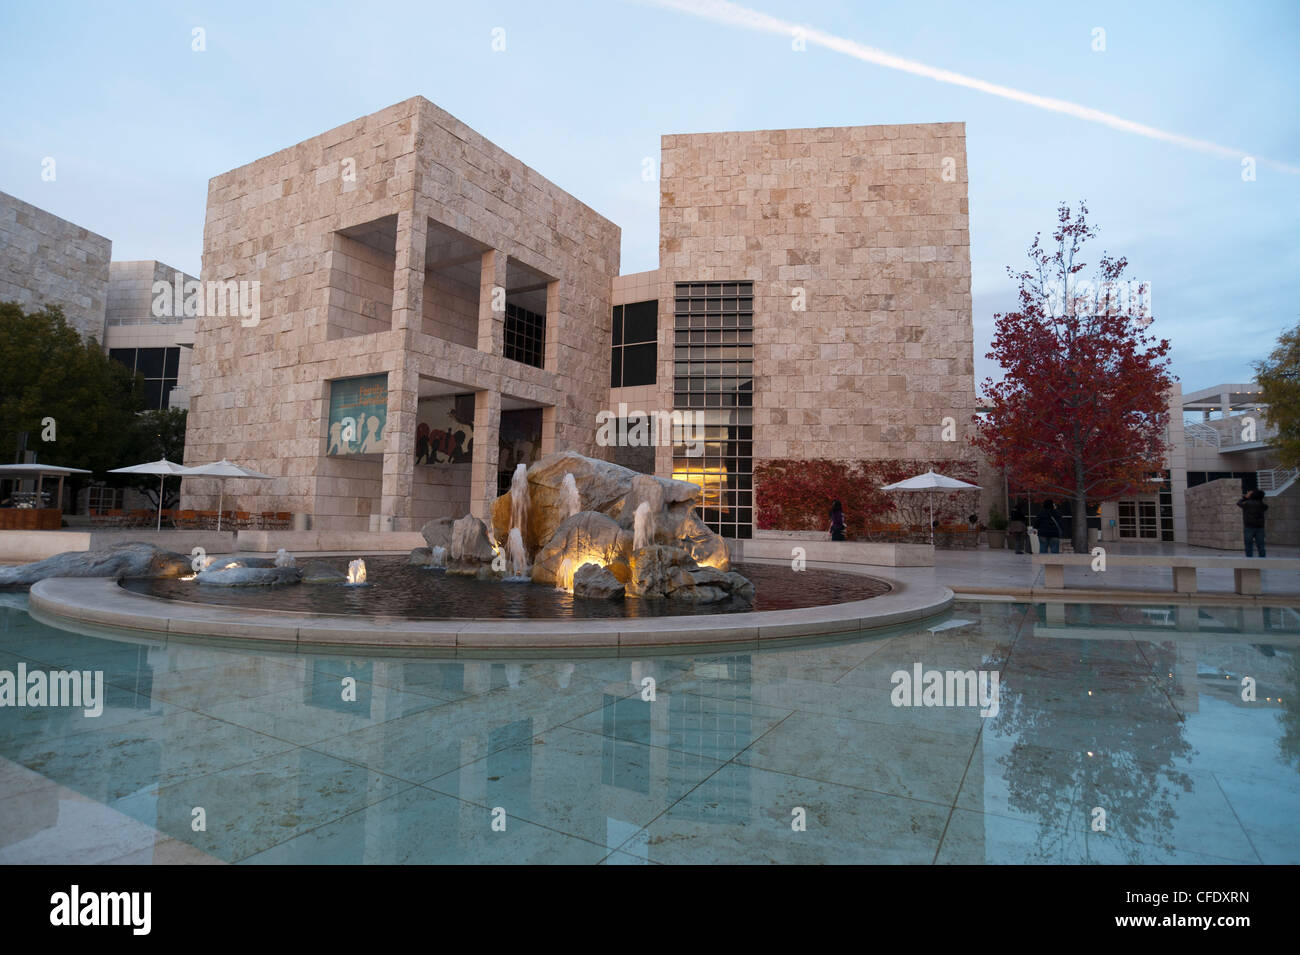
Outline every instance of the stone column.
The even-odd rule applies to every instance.
[[[410,358],[415,331],[421,328],[428,217],[414,210],[404,210],[398,213],[393,284],[392,328],[400,333],[399,348],[388,373],[388,404],[381,490],[380,529],[407,531],[417,529],[412,506],[415,437],[419,379]]]
[[[470,512],[484,521],[491,530],[491,505],[496,496],[496,487],[499,452],[499,433],[501,409],[501,396],[499,391],[480,391],[475,393],[474,427],[470,489]]]
[[[540,456],[545,456],[557,452],[556,437],[556,418],[557,410],[554,405],[542,407],[542,434],[540,452]]]
[[[381,512],[381,529],[403,531],[416,530],[412,507],[416,420],[418,393],[418,375],[408,365],[407,355],[403,354],[395,368],[388,373],[388,404],[383,461]]]
[[[504,349],[504,337],[506,272],[507,258],[504,252],[497,250],[489,250],[483,254],[481,262],[478,332],[478,350],[502,357]]]
[[[425,261],[428,221],[427,216],[410,210],[402,210],[398,215],[393,286],[392,325],[394,330],[420,330],[422,323],[422,303],[425,278]]]
[[[554,371],[559,367],[559,349],[560,333],[562,322],[560,310],[559,281],[553,281],[546,284],[545,335],[543,345],[543,370]]]

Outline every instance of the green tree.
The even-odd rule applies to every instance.
[[[164,458],[180,465],[183,461],[187,414],[185,409],[170,408],[140,412],[136,417],[124,453],[127,465],[154,461]],[[138,488],[157,506],[160,481],[157,475],[111,475],[113,486],[128,486]],[[181,479],[177,477],[164,478],[163,507],[168,508],[174,505],[179,496]]]
[[[135,427],[135,415],[142,403],[132,373],[109,358],[95,339],[85,339],[67,323],[58,306],[26,312],[17,302],[0,303],[0,460],[16,461],[20,435],[26,432],[26,450],[36,451],[39,461],[100,472],[124,464],[123,452]],[[80,482],[71,481],[74,490]]]
[[[1256,379],[1263,391],[1263,399],[1269,408],[1266,415],[1268,423],[1278,429],[1277,456],[1281,466],[1287,468],[1300,467],[1300,324],[1280,336],[1276,347],[1267,359],[1256,363]]]

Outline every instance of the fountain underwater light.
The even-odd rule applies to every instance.
[[[573,578],[578,566],[571,558],[566,556],[561,561],[556,571],[555,578],[555,589],[571,593],[573,592]]]
[[[357,559],[349,562],[347,573],[347,585],[365,585],[367,582],[366,567],[363,559]]]

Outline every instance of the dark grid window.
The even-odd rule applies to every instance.
[[[144,378],[144,410],[158,410],[168,408],[171,390],[177,386],[180,347],[166,348],[122,348],[110,349],[110,357]]]
[[[677,283],[675,295],[674,367],[674,409],[702,413],[704,422],[703,453],[692,457],[687,441],[674,442],[674,477],[701,485],[704,490],[700,510],[703,521],[723,537],[748,538],[752,535],[753,385],[753,283]]]
[[[545,316],[509,303],[506,303],[504,335],[504,356],[509,359],[540,368],[544,366]]]
[[[611,387],[647,385],[656,383],[658,319],[658,301],[647,301],[613,307],[611,371]]]

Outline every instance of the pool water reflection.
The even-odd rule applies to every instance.
[[[106,686],[105,712],[95,720],[76,709],[0,707],[0,862],[215,860],[264,863],[536,862],[541,863],[841,862],[1294,863],[1300,860],[1300,663],[1300,618],[1292,610],[1216,607],[1197,610],[964,603],[939,625],[829,644],[771,650],[621,658],[483,660],[291,654],[81,636],[37,624],[18,606],[0,607],[0,670],[102,669]],[[895,707],[891,675],[918,664],[936,670],[997,670],[1001,675],[998,713],[986,719],[970,706]],[[1242,678],[1255,680],[1256,701],[1242,700]],[[802,808],[807,829],[791,826]],[[207,828],[193,831],[199,807]]]

